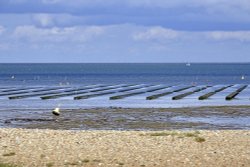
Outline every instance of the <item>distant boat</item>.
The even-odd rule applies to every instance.
[[[241,77],[241,80],[244,80],[245,78],[245,76],[243,74]]]
[[[191,66],[191,63],[186,63],[186,66]]]

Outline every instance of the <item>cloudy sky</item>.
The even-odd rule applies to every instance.
[[[71,63],[76,62],[175,62],[250,62],[250,0],[139,0],[24,0],[0,0],[0,62],[67,62]]]

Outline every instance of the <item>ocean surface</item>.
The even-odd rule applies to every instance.
[[[192,110],[178,114],[174,111],[162,112],[153,108],[175,108],[209,106],[237,106],[250,105],[250,64],[198,64],[194,63],[190,64],[181,63],[179,64],[0,64],[0,127],[25,127],[32,124],[32,127],[38,127],[38,125],[44,128],[46,124],[53,126],[56,121],[51,111],[56,107],[63,109],[78,109],[62,113],[60,125],[62,129],[126,129],[137,130],[144,129],[157,130],[160,128],[154,128],[156,123],[163,125],[160,129],[176,128],[181,129],[249,129],[250,116],[248,107],[244,107],[235,109],[230,107],[230,113],[226,108],[223,115],[221,110],[216,111],[208,107],[200,111]],[[190,88],[169,94],[153,100],[145,100],[149,96],[182,88],[183,87],[190,87]],[[113,111],[114,108],[121,108],[142,108],[153,109],[138,112],[137,110],[128,112]],[[197,100],[202,95],[224,87],[227,87],[205,100]],[[226,96],[243,87],[245,89],[232,100],[225,100]],[[110,96],[118,96],[125,93],[130,93],[134,94],[118,100],[110,100]],[[49,91],[49,95],[68,94],[65,96],[44,100],[40,98],[46,96]],[[173,97],[193,91],[198,89],[198,91],[178,100],[173,100]],[[92,87],[88,91],[83,93],[75,90],[88,86]],[[87,93],[90,97],[77,100],[73,98],[77,96],[86,96]],[[80,110],[79,109],[97,108],[96,112]],[[148,90],[163,87],[165,88],[155,91],[149,92]],[[26,98],[9,99],[14,96],[23,96]],[[124,126],[118,123],[116,119],[124,121]],[[129,91],[120,91],[133,88],[138,87],[140,88]],[[92,122],[96,120],[90,127],[86,124]],[[145,91],[141,94],[135,94],[139,91]],[[102,109],[103,107],[107,108],[106,113]],[[78,120],[79,124],[71,124]],[[139,126],[134,127],[135,121]],[[98,96],[91,96],[97,92]],[[178,126],[181,122],[184,126]],[[99,85],[105,85],[103,88]],[[203,87],[207,87],[204,89],[199,89]],[[50,90],[55,88],[58,90]]]
[[[61,87],[77,88],[92,85],[104,84],[105,85],[115,85],[124,84],[131,85],[135,84],[170,86],[196,85],[196,87],[208,86],[212,87],[186,97],[181,100],[172,101],[170,97],[195,89],[192,88],[171,94],[155,100],[145,100],[150,93],[140,94],[119,100],[109,100],[110,95],[94,97],[89,99],[73,100],[74,96],[70,96],[47,100],[41,100],[39,96],[32,97],[14,100],[9,100],[8,97],[16,95],[25,95],[31,93],[16,91],[11,91],[10,95],[2,89],[0,95],[0,108],[51,108],[57,106],[68,108],[81,108],[108,107],[112,106],[119,107],[172,107],[195,106],[228,105],[248,105],[250,100],[250,85],[238,95],[238,99],[230,101],[225,101],[225,96],[236,90],[241,86],[250,84],[250,63],[230,64],[222,64],[218,63],[214,64],[194,63],[188,64],[184,63],[140,64],[110,64],[105,64],[0,64],[0,88],[10,87],[10,89],[19,88],[35,87],[38,89],[42,88]],[[207,100],[202,101],[197,99],[201,95],[227,85],[234,85],[218,93]],[[152,94],[157,93],[157,91],[151,93]]]
[[[105,64],[0,64],[0,86],[50,86],[63,85],[80,86],[90,84],[122,84],[126,83],[131,84],[143,83],[148,84],[167,84],[171,85],[178,84],[204,84],[208,85],[223,84],[250,84],[250,63],[232,64],[205,64],[193,63],[189,65],[184,63],[170,64],[163,63],[161,64],[110,64]]]

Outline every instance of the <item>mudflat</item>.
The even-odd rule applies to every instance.
[[[0,109],[0,127],[7,128],[16,128],[43,129],[66,130],[158,130],[215,130],[250,130],[250,106],[205,106],[203,107],[177,108],[116,108],[112,107],[104,108],[76,109],[61,109],[61,116],[55,116],[51,113],[52,109]]]
[[[33,129],[0,128],[0,163],[14,164],[18,166],[84,166],[88,167],[99,166],[137,166],[141,167],[146,166],[150,167],[155,166],[161,167],[172,166],[238,166],[250,166],[250,130],[223,130],[177,131],[117,131],[101,130],[85,131]]]

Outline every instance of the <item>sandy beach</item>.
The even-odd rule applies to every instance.
[[[175,166],[231,166],[235,167],[242,166],[250,166],[250,155],[249,106],[223,106],[215,107],[173,108],[113,108],[73,109],[61,110],[60,116],[54,116],[50,110],[10,110],[6,112],[1,111],[2,119],[2,128],[0,128],[0,163],[9,164],[17,165],[17,167],[30,166],[58,167],[63,166],[84,166],[89,167],[102,166],[107,167],[119,166],[150,167],[154,166],[158,167]]]
[[[2,128],[0,131],[0,161],[3,163],[8,163],[20,166],[85,166],[89,167],[96,166],[150,166],[201,166],[250,166],[250,132],[246,130],[204,131],[112,131],[73,131],[28,129]]]

